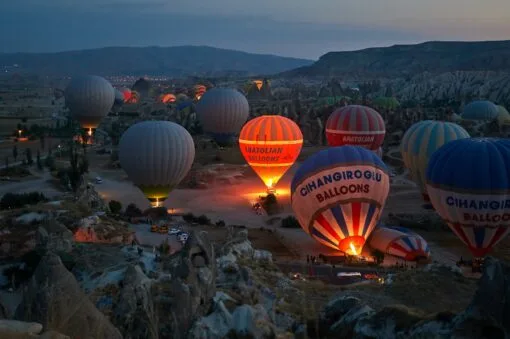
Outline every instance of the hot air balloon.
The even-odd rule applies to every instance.
[[[303,142],[303,136],[301,131],[296,123],[289,119],[278,115],[264,115],[249,121],[241,130],[239,140],[239,146],[243,155],[247,162],[258,175],[267,187],[268,192],[272,192],[277,183],[287,170],[293,165],[300,153]]]
[[[424,200],[428,202],[429,200],[426,189],[426,172],[428,163],[430,158],[435,151],[445,144],[451,141],[470,137],[467,131],[463,128],[455,123],[427,120],[416,123],[407,130],[402,139],[400,148],[405,167],[409,169],[413,180],[419,187]]]
[[[158,207],[168,197],[169,193],[188,173],[193,163],[195,155],[195,149],[193,139],[184,127],[172,122],[164,121],[144,121],[131,126],[122,136],[119,143],[119,158],[121,166],[127,174],[129,178],[144,194],[153,206]]]
[[[373,151],[378,157],[382,159],[383,157],[383,151],[382,147],[379,147],[379,148]]]
[[[496,119],[499,113],[497,106],[493,103],[489,101],[473,101],[464,107],[463,111],[461,115],[462,119],[467,120],[492,120]]]
[[[330,146],[335,146],[350,145],[361,146],[371,150],[375,150],[381,146],[384,140],[385,134],[385,124],[383,119],[378,112],[371,108],[359,105],[348,105],[335,110],[329,117],[326,124],[326,137]]]
[[[485,255],[510,232],[510,139],[473,138],[451,141],[440,148],[430,158],[426,174],[427,180],[427,188],[431,202],[439,215],[443,218],[451,229],[469,248],[475,257],[479,258]]]
[[[260,91],[263,85],[263,81],[261,80],[254,80],[253,82],[256,86],[259,91]]]
[[[140,100],[140,95],[137,91],[131,90],[130,89],[129,97],[126,102],[126,103],[131,104],[135,104],[139,102]]]
[[[176,102],[177,99],[176,96],[170,93],[166,94],[164,94],[160,96],[160,100],[161,102],[166,104],[168,103],[172,103]]]
[[[117,89],[115,89],[115,94],[114,105],[117,106],[121,106],[124,102],[124,96],[122,92]]]
[[[194,88],[195,98],[196,100],[200,100],[202,96],[203,96],[207,89],[204,85],[196,85]]]
[[[377,224],[389,192],[389,176],[385,165],[379,157],[370,151],[358,146],[334,147],[318,152],[307,159],[299,168],[293,178],[291,185],[291,205],[298,220],[304,231],[322,244],[349,254],[356,255],[360,253],[368,237]]]
[[[371,248],[379,250],[383,253],[402,258],[408,261],[413,261],[421,259],[427,259],[430,255],[430,250],[426,241],[419,235],[406,228],[400,227],[383,226],[379,225],[374,229],[370,237],[369,244]]]
[[[205,131],[211,134],[215,141],[221,146],[225,146],[231,144],[235,135],[239,132],[241,128],[248,118],[249,114],[249,105],[247,99],[241,93],[234,89],[222,88],[215,88],[206,92],[196,106],[197,117]]]
[[[130,99],[132,95],[132,93],[131,89],[123,87],[118,90],[122,93],[124,102],[125,103],[129,102]]]
[[[65,102],[70,111],[72,116],[79,122],[82,128],[88,130],[89,137],[92,135],[93,131],[99,124],[102,119],[108,114],[114,103],[115,97],[115,91],[111,84],[104,78],[97,76],[82,76],[73,78],[65,90]]]

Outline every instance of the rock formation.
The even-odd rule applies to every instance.
[[[124,339],[144,339],[159,338],[157,325],[151,291],[153,281],[144,274],[139,266],[134,266],[130,265],[126,271],[120,296],[119,301],[115,306],[113,323],[117,326],[124,335]]]
[[[101,338],[122,339],[122,335],[108,320],[105,316],[96,309],[85,294],[81,291],[77,282],[72,274],[66,269],[57,255],[51,253],[43,257],[24,292],[22,301],[16,311],[15,318],[19,320],[37,322],[43,325],[45,329],[55,330],[72,337],[89,338]]]
[[[216,265],[213,247],[205,233],[192,232],[186,244],[180,252],[168,258],[163,258],[163,271],[169,274],[168,278],[160,279],[152,288],[156,312],[159,322],[159,329],[160,337],[178,339],[184,338],[196,319],[206,314],[211,307],[212,299],[215,294]]]

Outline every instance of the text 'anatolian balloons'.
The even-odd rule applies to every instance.
[[[377,150],[383,143],[385,135],[385,124],[383,119],[378,112],[371,108],[359,105],[349,105],[340,108],[333,112],[329,117],[326,123],[326,137],[330,146],[338,146],[349,145],[360,146],[372,150]]]
[[[430,200],[435,209],[452,230],[469,248],[475,257],[483,257],[510,232],[510,139],[473,138],[452,141],[439,148],[430,159],[426,174],[427,180],[427,188]]]
[[[356,146],[343,146],[330,148],[315,154],[307,159],[299,168],[293,178],[291,185],[291,203],[295,214],[304,231],[322,244],[352,255],[360,254],[366,240],[376,225],[386,201],[389,191],[389,176],[385,165],[377,155],[367,149]]]
[[[301,131],[296,123],[289,119],[278,115],[264,115],[247,122],[241,131],[239,139],[239,146],[243,155],[247,162],[263,181],[269,191],[273,190],[279,180],[285,173],[296,161],[300,153],[303,142],[303,136]]]

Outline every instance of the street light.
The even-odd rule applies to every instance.
[[[18,136],[21,137],[22,130],[20,128],[18,131]]]

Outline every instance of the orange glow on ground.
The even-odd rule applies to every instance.
[[[180,208],[168,208],[167,211],[168,214],[173,215],[178,215],[184,213],[184,209]]]
[[[257,191],[255,192],[250,192],[242,193],[241,195],[251,203],[252,205],[258,202],[259,198],[267,196],[267,192],[265,191]],[[290,189],[288,188],[284,189],[280,188],[282,189],[275,189],[275,193],[274,193],[277,198],[286,198],[290,197]]]

